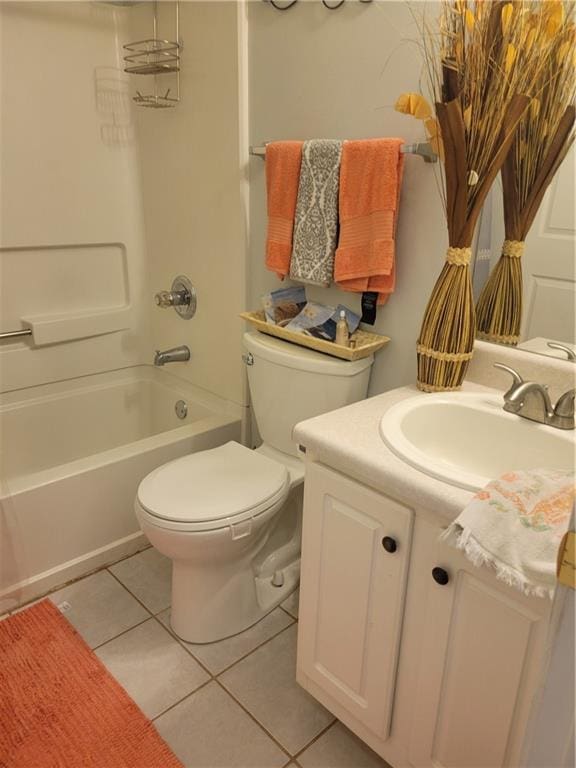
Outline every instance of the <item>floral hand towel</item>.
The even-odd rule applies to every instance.
[[[487,565],[495,569],[498,578],[528,595],[552,597],[555,587],[556,558],[562,537],[566,531],[575,499],[575,480],[573,471],[542,469],[538,470],[510,472],[491,482],[482,490],[476,494],[470,503],[444,533],[443,538],[464,552],[475,565]]]

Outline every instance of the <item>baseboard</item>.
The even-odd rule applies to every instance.
[[[117,540],[103,547],[64,563],[46,571],[12,585],[0,591],[0,614],[9,612],[23,605],[67,584],[139,551],[149,546],[148,541],[143,532],[139,531],[122,539]]]

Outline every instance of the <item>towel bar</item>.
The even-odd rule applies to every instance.
[[[414,154],[423,157],[424,161],[428,163],[435,163],[438,161],[438,157],[434,152],[430,144],[428,143],[403,144],[400,151],[405,154]],[[249,151],[251,155],[264,158],[266,151],[266,145],[261,146],[250,146]]]
[[[0,332],[0,340],[5,339],[20,337],[27,336],[32,336],[32,329],[23,329],[21,330],[12,331],[4,332]]]

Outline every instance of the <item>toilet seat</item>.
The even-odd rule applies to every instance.
[[[148,515],[151,523],[160,527],[192,532],[232,528],[233,537],[236,530],[238,538],[249,534],[250,530],[246,523],[271,509],[286,498],[290,485],[289,474],[284,465],[233,441],[213,449],[199,452],[177,459],[154,470],[140,484],[136,500],[142,511]]]

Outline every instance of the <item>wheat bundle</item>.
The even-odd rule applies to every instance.
[[[530,59],[537,57],[540,64],[531,92],[533,96],[530,105],[520,123],[502,169],[505,235],[501,256],[480,294],[477,305],[477,337],[514,346],[520,340],[523,288],[521,259],[524,251],[524,243],[547,188],[567,153],[574,138],[575,52],[574,3],[560,0],[512,4],[509,22],[521,31],[520,66],[530,66]]]
[[[483,0],[443,0],[439,28],[429,26],[425,18],[421,19],[422,42],[429,88],[434,97],[436,120],[428,119],[425,125],[431,139],[441,143],[439,150],[444,163],[442,191],[449,237],[449,247],[445,263],[426,308],[417,345],[419,388],[426,391],[452,390],[460,386],[472,355],[475,331],[475,316],[470,273],[471,244],[478,217],[487,194],[506,157],[518,125],[531,99],[525,94],[530,92],[536,67],[517,67],[517,52],[521,41],[519,30],[508,23],[511,3]]]

